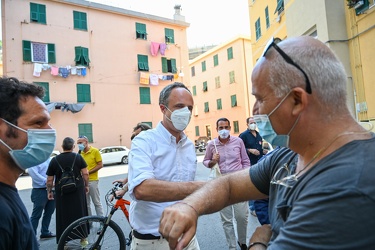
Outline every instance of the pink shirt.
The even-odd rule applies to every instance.
[[[213,156],[216,152],[214,145],[214,140],[215,140],[217,150],[220,156],[219,166],[222,174],[224,174],[241,170],[250,167],[250,161],[245,148],[243,141],[238,137],[230,136],[229,140],[224,144],[220,142],[217,138],[209,142],[206,149],[206,153],[204,158],[203,163],[207,168],[209,163],[212,160]]]

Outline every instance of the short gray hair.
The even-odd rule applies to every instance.
[[[183,88],[190,92],[191,93],[190,91],[183,83],[179,82],[175,82],[172,84],[168,85],[160,92],[159,101],[159,105],[162,104],[168,107],[169,101],[169,97],[171,93],[174,88]]]

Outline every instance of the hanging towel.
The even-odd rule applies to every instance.
[[[72,75],[76,75],[77,73],[77,68],[76,67],[72,67],[71,69],[71,73]]]
[[[51,66],[51,75],[56,76],[58,75],[59,68],[56,66]]]
[[[156,74],[150,74],[150,85],[156,86],[159,85],[159,76]]]
[[[165,51],[167,47],[168,46],[164,43],[161,43],[160,46],[160,53],[161,55],[165,55]]]
[[[82,76],[86,76],[86,71],[87,73],[86,68],[82,68],[81,70],[81,74]]]
[[[66,68],[60,68],[60,72],[62,77],[65,78],[67,78],[69,75],[69,70]]]
[[[149,83],[150,74],[149,73],[141,72],[140,73],[140,84],[148,85]]]
[[[38,77],[40,77],[40,73],[41,73],[43,67],[42,64],[36,63],[34,63],[34,67],[33,76]]]
[[[155,42],[151,42],[151,54],[152,56],[156,56],[158,53],[160,44]]]

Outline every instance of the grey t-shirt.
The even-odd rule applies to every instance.
[[[269,195],[269,215],[273,233],[269,249],[373,249],[375,245],[375,138],[373,133],[371,139],[353,141],[343,146],[334,152],[322,159],[298,179],[297,183],[291,188],[285,187],[280,185],[270,184],[271,179],[279,168],[288,162],[293,175],[298,156],[288,148],[282,148],[262,161],[250,168],[250,176],[255,186],[262,192]]]

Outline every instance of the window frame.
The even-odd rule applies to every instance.
[[[192,90],[193,96],[196,96],[197,95],[196,86],[195,84],[193,87],[192,85]]]
[[[237,107],[238,105],[237,97],[236,94],[235,95],[231,95],[231,107]]]
[[[93,134],[92,123],[79,123],[78,126],[78,133],[79,135],[83,135],[87,137],[88,138],[88,142],[93,143]]]
[[[256,41],[257,40],[259,40],[261,36],[261,28],[260,23],[260,19],[259,17],[255,23]]]
[[[217,109],[218,110],[222,110],[222,99],[220,98],[218,99],[216,99]]]
[[[231,47],[227,49],[227,59],[229,60],[233,59],[233,47]]]
[[[199,126],[195,126],[195,136],[200,136]]]
[[[202,61],[204,62],[201,62],[202,72],[205,72],[206,70],[206,61]]]
[[[233,70],[229,72],[229,84],[235,83],[235,71]]]
[[[204,81],[203,84],[203,92],[207,92],[208,90],[208,85],[207,81]]]
[[[192,66],[191,69],[191,76],[194,77],[195,75],[195,66]]]
[[[213,56],[214,67],[215,67],[219,65],[219,61],[218,54],[217,54]]]
[[[265,14],[266,26],[267,30],[270,26],[270,24],[269,11],[268,6],[266,6],[265,10]]]
[[[239,122],[237,121],[233,121],[234,133],[239,133]]]
[[[75,56],[74,61],[76,62],[76,66],[85,66],[89,67],[90,62],[89,55],[89,49],[85,47],[79,46],[75,46]]]
[[[176,59],[172,58],[161,57],[162,71],[162,73],[173,73],[173,74],[177,73]]]
[[[209,102],[204,102],[204,111],[205,113],[209,112]]]
[[[34,42],[26,40],[24,40],[22,41],[23,61],[28,62],[47,63],[56,63],[56,59],[55,44],[42,43],[38,42]],[[45,50],[45,55],[46,61],[40,61],[34,60],[33,48],[33,44],[44,44],[46,45]]]
[[[174,44],[175,42],[174,34],[174,30],[173,29],[165,28],[165,40],[166,44]]]
[[[215,79],[215,85],[216,89],[221,87],[220,78],[220,76],[216,76]]]

